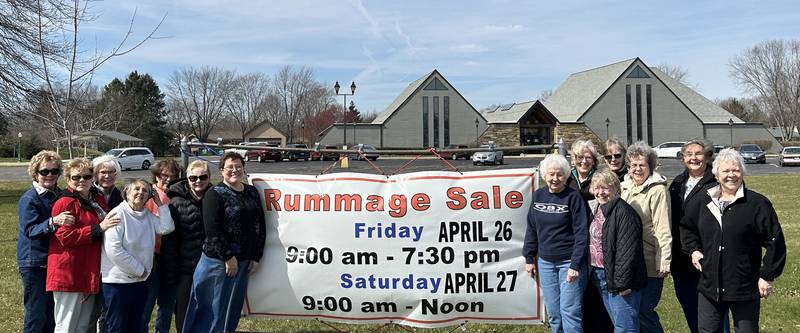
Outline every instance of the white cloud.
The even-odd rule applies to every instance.
[[[524,26],[519,24],[514,24],[510,25],[487,25],[480,28],[478,32],[493,33],[505,33],[520,32],[528,29]]]

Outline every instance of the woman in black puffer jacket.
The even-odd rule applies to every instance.
[[[183,323],[188,305],[194,271],[202,252],[202,247],[205,236],[202,214],[202,205],[203,197],[210,185],[210,174],[206,163],[198,160],[190,163],[186,170],[187,178],[171,184],[167,193],[170,198],[169,207],[175,223],[175,231],[162,239],[162,251],[163,273],[168,283],[175,286],[176,292],[176,330],[182,333]]]

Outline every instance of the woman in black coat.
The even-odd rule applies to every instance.
[[[642,224],[638,214],[628,203],[619,199],[620,185],[617,175],[606,167],[594,173],[591,183],[591,190],[595,198],[588,203],[593,216],[589,228],[589,254],[591,270],[590,281],[596,288],[613,323],[616,332],[639,332],[640,327],[639,320],[640,289],[645,286],[647,279],[643,249],[642,234]]]
[[[720,151],[711,169],[719,184],[707,190],[702,197],[699,213],[684,216],[680,224],[683,249],[690,254],[693,266],[700,271],[698,306],[698,328],[700,332],[722,332],[723,316],[731,311],[736,332],[759,332],[760,298],[766,298],[772,293],[774,280],[783,272],[787,253],[783,233],[775,211],[770,201],[764,196],[746,188],[742,179],[745,173],[743,157],[735,150],[725,149]]]
[[[206,162],[198,160],[189,164],[186,171],[187,178],[171,184],[167,193],[170,198],[169,207],[175,223],[175,232],[162,237],[162,249],[163,273],[168,283],[175,286],[176,294],[176,307],[175,311],[177,332],[182,332],[183,324],[189,301],[194,271],[202,252],[202,247],[205,235],[202,214],[202,205],[203,197],[210,185],[210,173]]]
[[[709,164],[713,156],[713,147],[710,142],[700,139],[692,139],[684,144],[681,150],[681,159],[686,169],[673,179],[668,190],[670,197],[672,220],[671,232],[673,237],[671,271],[674,284],[675,293],[683,311],[690,332],[697,333],[697,303],[698,299],[697,284],[699,280],[699,272],[693,268],[689,256],[682,251],[679,225],[680,220],[686,215],[698,215],[703,195],[708,189],[717,185],[717,181],[711,171]]]

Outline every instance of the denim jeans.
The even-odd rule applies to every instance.
[[[664,333],[663,328],[660,322],[659,316],[655,310],[656,307],[660,301],[662,292],[664,279],[662,278],[658,278],[648,277],[646,287],[640,290],[641,297],[639,311],[640,330],[644,333]]]
[[[156,304],[158,305],[154,327],[154,333],[169,333],[171,322],[175,309],[175,292],[174,288],[162,287],[161,276],[161,271],[159,267],[158,256],[155,256],[153,263],[153,267],[151,273],[146,281],[147,285],[147,298],[144,309],[141,325],[141,332],[145,333],[149,331],[149,324],[153,310]]]
[[[51,292],[46,292],[45,286],[46,280],[46,267],[19,267],[23,289],[24,317],[23,332],[28,333],[52,332],[55,326],[53,310],[54,306],[53,296]]]
[[[103,283],[103,293],[105,308],[105,324],[108,332],[138,332],[140,328],[141,324],[142,313],[147,295],[147,286],[145,281],[134,283]]]
[[[582,320],[581,309],[583,293],[588,281],[587,267],[585,263],[580,266],[578,280],[571,283],[566,282],[567,271],[570,267],[570,261],[550,262],[539,258],[537,275],[541,286],[551,331],[554,333],[573,332],[583,333],[582,326]]]
[[[625,296],[621,296],[617,293],[609,293],[607,286],[606,271],[602,268],[592,267],[591,282],[599,291],[605,307],[611,318],[617,333],[632,332],[639,332],[640,326],[638,314],[640,302],[640,294],[638,290],[633,290]]]
[[[223,331],[232,332],[236,330],[244,303],[244,299],[247,288],[249,260],[239,261],[236,276],[228,277],[225,273],[225,262],[219,259],[210,258],[203,254],[200,259],[195,270],[189,304],[183,326],[183,332],[212,333]]]

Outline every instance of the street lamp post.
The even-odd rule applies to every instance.
[[[610,122],[609,118],[606,118],[605,122],[606,130],[606,134],[607,140],[608,140],[610,136],[609,135],[609,126]]]
[[[357,125],[357,119],[354,118],[353,121],[354,121],[353,126],[354,124],[353,133],[353,137],[354,145],[358,145],[356,133]],[[354,103],[351,99],[350,105],[348,109],[349,110],[351,114],[355,115],[356,108]]]
[[[734,121],[731,119],[733,118],[729,118],[728,124],[730,128],[730,147],[733,147],[733,127]]]
[[[475,121],[476,141],[476,147],[480,146],[479,145],[479,135],[478,131],[479,121],[477,117],[475,120]]]
[[[18,162],[21,162],[21,145],[22,133],[20,132],[18,132],[18,146],[17,148]]]
[[[344,97],[344,103],[343,105],[344,111],[343,115],[344,121],[343,131],[344,129],[343,138],[343,147],[347,144],[346,140],[347,120],[347,108],[346,110],[347,105],[346,100],[347,96],[353,96],[356,88],[356,86],[353,80],[350,87],[351,89],[351,94],[343,93],[339,93],[340,86],[337,80],[334,86],[335,94],[340,95]]]

